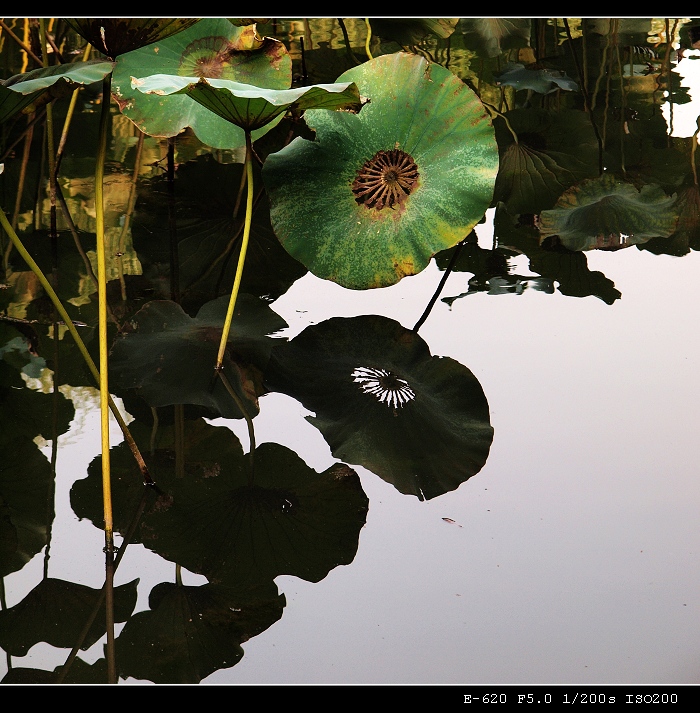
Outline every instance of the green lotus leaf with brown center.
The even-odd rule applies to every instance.
[[[476,94],[449,71],[418,56],[402,52],[378,57],[344,73],[336,81],[356,83],[362,96],[370,98],[359,113],[315,110],[305,112],[306,123],[317,132],[315,142],[298,137],[282,150],[267,157],[262,176],[270,197],[272,226],[285,249],[318,276],[354,289],[388,286],[425,268],[434,253],[452,246],[469,234],[491,203],[498,166],[498,152],[491,121]]]
[[[244,133],[241,128],[223,119],[183,94],[166,96],[147,94],[132,85],[132,78],[138,81],[151,76],[165,74],[174,77],[189,77],[191,82],[201,78],[230,80],[269,89],[288,89],[291,84],[291,59],[283,42],[270,38],[258,38],[254,25],[237,27],[224,18],[207,18],[199,21],[196,25],[169,38],[118,57],[113,77],[113,94],[122,112],[147,134],[154,136],[173,137],[189,126],[202,142],[214,148],[233,149],[244,145]],[[255,140],[275,124],[271,123],[253,135]]]

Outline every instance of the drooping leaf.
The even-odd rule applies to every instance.
[[[138,613],[129,620],[116,641],[116,655],[120,675],[165,684],[195,684],[215,671],[234,666],[244,656],[241,644],[265,630],[281,618],[285,604],[284,595],[278,594],[276,586],[270,582],[248,591],[210,584],[198,587],[163,583],[157,585],[150,593],[149,602],[150,610]]]
[[[25,656],[31,647],[42,641],[60,648],[73,648],[100,595],[100,590],[60,579],[46,578],[30,591],[24,599],[14,606],[0,612],[0,647],[14,656]],[[125,622],[131,614],[136,604],[138,579],[114,588],[114,612],[115,622]],[[81,647],[85,651],[105,634],[105,613],[104,602]]]
[[[493,435],[487,401],[479,382],[469,369],[450,358],[431,356],[428,346],[417,334],[384,317],[369,315],[353,318],[333,318],[308,328],[288,343],[274,350],[266,378],[269,388],[293,396],[314,414],[306,419],[319,429],[330,446],[334,456],[350,463],[362,465],[392,484],[402,493],[415,495],[420,499],[431,499],[454,489],[481,470],[487,459]]]
[[[679,192],[678,200],[676,206],[678,213],[678,222],[675,232],[667,238],[652,238],[648,241],[637,246],[639,250],[647,250],[655,254],[667,254],[677,256],[688,254],[691,250],[700,250],[700,191],[697,186],[692,185]]]
[[[574,175],[557,164],[555,160],[545,153],[537,151],[519,143],[513,143],[505,151],[501,158],[501,166],[496,183],[494,199],[505,203],[513,213],[539,213],[542,209],[551,207],[557,199],[576,179]]]
[[[190,27],[198,22],[199,18],[64,18],[65,22],[89,42],[99,51],[113,59],[120,55],[159,41],[169,37]]]
[[[243,418],[242,413],[220,379],[215,378],[214,369],[229,298],[225,295],[204,305],[193,319],[177,303],[164,300],[152,300],[131,318],[133,331],[116,340],[111,351],[110,370],[114,385],[124,389],[135,389],[152,407],[176,404],[195,404],[204,406],[226,418]],[[241,294],[237,302],[224,362],[224,372],[250,416],[257,415],[260,373],[265,368],[274,339],[267,335],[285,328],[287,323],[259,298]]]
[[[263,178],[270,197],[272,226],[285,248],[316,275],[353,289],[387,286],[424,269],[433,254],[460,241],[482,217],[491,200],[498,166],[498,156],[491,122],[477,96],[451,72],[418,56],[401,52],[376,58],[344,73],[337,82],[353,81],[370,100],[358,114],[315,110],[305,112],[306,123],[316,131],[316,141],[297,138],[284,149],[268,157],[263,169]]]
[[[519,63],[509,63],[502,74],[496,78],[499,85],[512,86],[517,90],[528,89],[541,94],[547,94],[560,89],[568,91],[578,91],[578,84],[559,70],[551,69],[530,69]]]
[[[605,173],[599,178],[586,180],[572,187],[562,195],[553,209],[543,211],[540,216],[539,226],[541,238],[556,235],[564,246],[572,250],[587,250],[597,248],[617,248],[645,242],[653,237],[667,237],[673,233],[677,225],[676,196],[668,196],[658,185],[646,184],[639,191],[632,184],[620,180],[610,173]]]
[[[145,78],[132,80],[132,86],[145,94],[168,96],[175,94],[185,94],[221,118],[245,130],[252,132],[267,125],[293,107],[299,111],[310,109],[343,109],[347,108],[360,109],[360,97],[356,86],[351,82],[309,86],[290,89],[273,90],[224,79],[188,77],[180,77],[164,74],[156,74]]]
[[[173,79],[185,75],[195,82],[200,78],[225,79],[269,89],[288,89],[291,84],[291,59],[283,42],[274,39],[257,37],[254,25],[236,27],[224,18],[204,18],[197,25],[161,42],[124,55],[118,58],[113,77],[113,92],[122,112],[148,135],[174,137],[189,126],[203,143],[214,148],[233,149],[243,146],[245,142],[243,130],[218,116],[184,95],[148,95],[132,86],[132,77],[138,82],[153,75],[167,74]],[[254,140],[271,128],[272,124],[253,134]]]
[[[64,64],[45,68],[36,69],[23,74],[15,75],[4,82],[4,86],[9,88],[13,91],[23,95],[32,94],[49,88],[61,81],[72,87],[76,85],[87,85],[100,81],[112,71],[115,63],[102,60],[88,60],[90,61]]]

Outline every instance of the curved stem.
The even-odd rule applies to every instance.
[[[215,368],[216,372],[221,372],[225,352],[240,285],[249,240],[253,208],[253,190],[254,192],[252,169],[252,142],[250,132],[246,130],[246,146],[245,167],[248,190],[247,194],[246,213],[242,241],[234,283],[224,324]]]

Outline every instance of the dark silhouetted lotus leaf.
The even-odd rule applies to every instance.
[[[198,18],[64,18],[67,23],[99,51],[113,59],[118,56],[164,39],[182,31],[199,22]]]
[[[98,599],[101,590],[58,579],[46,578],[30,591],[24,599],[14,606],[0,612],[0,647],[13,656],[25,656],[31,647],[42,641],[59,648],[73,648]],[[136,606],[138,579],[114,588],[114,612],[115,622],[125,622]],[[105,634],[105,612],[104,602],[80,649],[87,650]]]
[[[209,18],[200,20],[197,25],[166,40],[122,56],[117,61],[113,77],[113,92],[122,112],[148,135],[173,137],[189,126],[202,142],[214,148],[236,148],[245,144],[243,129],[218,116],[182,94],[150,95],[132,86],[132,78],[139,82],[153,75],[168,75],[173,79],[184,76],[189,78],[185,85],[203,78],[230,80],[269,89],[288,89],[291,84],[291,59],[284,44],[276,39],[256,37],[255,25],[236,27],[226,19]],[[253,134],[255,140],[275,124],[271,124]]]
[[[0,436],[0,576],[5,576],[20,569],[43,548],[47,541],[48,528],[53,520],[54,512],[47,512],[47,505],[53,486],[53,478],[50,463],[29,437],[17,437],[7,440]],[[3,413],[3,424],[12,418],[9,414]]]
[[[485,214],[491,200],[499,160],[492,124],[477,96],[455,74],[418,56],[401,52],[376,58],[344,73],[337,82],[355,81],[362,95],[370,100],[359,113],[314,110],[305,112],[306,123],[317,132],[315,142],[298,137],[282,150],[269,156],[263,168],[263,179],[269,194],[272,226],[286,250],[318,276],[354,289],[388,286],[425,268],[433,254],[458,243]]]
[[[336,566],[352,562],[357,551],[359,533],[366,520],[368,501],[356,473],[340,462],[320,474],[308,466],[292,451],[275,443],[264,443],[255,450],[252,484],[249,456],[242,454],[239,442],[228,428],[208,426],[207,448],[190,448],[186,423],[184,460],[185,478],[175,478],[172,455],[169,468],[165,467],[165,457],[154,475],[160,488],[167,493],[158,506],[144,516],[141,538],[144,544],[162,556],[206,577],[213,582],[235,586],[266,582],[281,574],[293,575],[314,582],[321,580]]]
[[[659,186],[650,184],[643,186],[640,191],[631,184],[615,178],[612,174],[607,173],[598,178],[586,180],[570,188],[562,195],[553,209],[541,212],[539,226],[541,238],[557,235],[564,246],[572,250],[588,250],[598,248],[619,248],[644,242],[654,237],[667,237],[675,231],[678,217],[675,207],[676,196],[668,196]]]
[[[266,126],[271,129],[273,119],[281,118],[288,109],[293,108],[300,111],[312,108],[335,109],[345,108],[360,109],[360,97],[356,86],[351,82],[315,85],[288,89],[273,90],[224,79],[212,79],[192,77],[178,77],[162,74],[157,74],[141,79],[132,79],[132,86],[142,92],[162,96],[185,94],[218,116],[234,125],[251,132]],[[260,135],[253,133],[253,139]]]
[[[64,682],[68,684],[104,684],[107,680],[107,668],[105,658],[98,659],[94,664],[88,664],[79,657],[76,657],[73,662]],[[57,676],[64,666],[58,666],[52,671],[21,667],[14,667],[10,669],[0,683],[20,685],[47,684],[55,684]]]
[[[176,303],[164,300],[153,300],[136,313],[131,320],[134,331],[117,339],[113,346],[110,359],[110,372],[115,386],[136,390],[152,407],[176,404],[194,404],[206,407],[227,418],[243,418],[240,410],[220,380],[214,378],[214,366],[229,298],[225,296],[205,304],[193,319]],[[257,414],[260,374],[266,365],[274,339],[267,335],[286,328],[286,322],[263,301],[250,295],[241,295],[237,304],[224,362],[224,372],[251,417]]]
[[[281,618],[285,604],[284,595],[280,595],[274,583],[270,583],[247,591],[210,584],[198,587],[164,583],[156,585],[149,595],[150,610],[137,613],[127,623],[116,641],[116,656],[120,676],[144,679],[163,684],[196,684],[215,671],[231,667],[240,661],[244,653],[241,644],[265,630]]]
[[[218,285],[233,285],[236,267],[235,257],[240,246],[245,210],[243,205],[237,217],[233,216],[232,203],[240,186],[243,164],[221,164],[208,154],[179,166],[176,174],[175,207],[179,260],[179,274],[183,304],[200,304],[216,295]],[[267,197],[263,192],[253,207],[251,233],[240,290],[272,301],[284,293],[294,281],[308,271],[282,248],[271,227]],[[168,187],[166,176],[155,178],[141,189],[132,228],[134,245],[146,275],[162,275],[168,268],[170,260],[170,241]],[[254,179],[254,185],[261,185],[259,179]],[[259,175],[255,164],[254,173]]]
[[[493,435],[487,401],[480,384],[471,371],[451,358],[432,356],[424,339],[398,323],[382,316],[370,315],[352,318],[333,318],[308,328],[284,346],[274,350],[266,376],[266,383],[271,390],[283,392],[295,398],[316,415],[306,418],[321,431],[336,458],[368,468],[402,492],[422,499],[431,499],[454,489],[481,470],[487,459]]]

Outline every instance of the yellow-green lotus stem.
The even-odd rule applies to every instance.
[[[365,46],[367,55],[370,60],[372,60],[373,56],[370,50],[370,44],[372,36],[372,32],[370,23],[369,18],[365,18],[365,22],[367,29],[367,34]]]
[[[251,225],[252,221],[253,203],[252,145],[250,132],[246,130],[246,147],[245,166],[248,190],[247,194],[246,213],[242,241],[234,283],[224,324],[215,368],[217,372],[221,370],[229,333],[237,299],[248,245]]]
[[[108,550],[113,547],[113,526],[111,492],[109,420],[108,355],[107,313],[107,287],[104,217],[104,198],[103,187],[108,128],[109,110],[111,95],[111,73],[103,81],[103,91],[95,179],[96,245],[98,276],[98,325],[99,347],[99,375],[101,426],[103,502],[105,526],[105,539]]]

